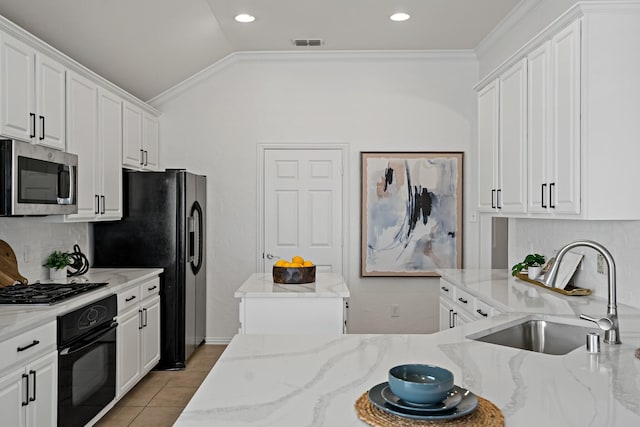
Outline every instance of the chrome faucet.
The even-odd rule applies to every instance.
[[[597,324],[599,328],[605,331],[603,342],[610,344],[620,344],[619,329],[617,314],[616,289],[616,272],[614,259],[609,251],[603,246],[596,242],[587,240],[571,242],[564,246],[557,254],[555,259],[549,271],[545,276],[543,280],[544,284],[551,287],[555,287],[555,280],[562,260],[565,254],[572,249],[583,246],[589,247],[600,253],[604,258],[607,264],[608,270],[608,297],[607,314],[603,317],[599,318],[581,314],[580,318],[586,320],[591,321]]]

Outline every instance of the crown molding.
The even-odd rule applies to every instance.
[[[507,32],[516,26],[523,18],[541,5],[546,0],[522,0],[502,19],[486,37],[482,39],[475,49],[477,57],[483,56],[497,41],[505,36]]]
[[[640,0],[622,0],[620,1],[578,1],[534,36],[519,49],[511,55],[504,61],[480,80],[474,87],[476,91],[487,85],[490,82],[528,53],[540,45],[553,34],[554,34],[572,22],[588,14],[599,13],[640,13]],[[482,56],[478,49],[475,50],[478,57]]]
[[[470,49],[466,50],[421,50],[389,51],[385,50],[373,51],[316,51],[312,52],[290,51],[250,51],[234,52],[215,62],[209,66],[147,101],[151,105],[158,109],[163,104],[180,95],[199,83],[209,78],[229,66],[239,62],[256,62],[275,61],[284,62],[294,60],[298,61],[357,60],[365,61],[372,60],[432,61],[442,62],[447,61],[477,62],[477,57],[474,51]]]
[[[1,15],[0,16],[0,31],[1,31],[27,44],[37,51],[49,57],[63,65],[64,67],[77,73],[88,79],[98,85],[111,91],[126,100],[145,110],[151,114],[156,116],[160,116],[161,112],[142,100],[133,95],[76,61],[70,57]]]

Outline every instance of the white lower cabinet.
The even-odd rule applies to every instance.
[[[117,398],[121,397],[157,364],[160,358],[160,312],[159,277],[118,293],[118,308],[117,363]]]
[[[57,395],[58,353],[55,347],[55,321],[48,324],[0,343],[0,351],[2,358],[0,364],[0,413],[2,417],[1,425],[16,427],[28,426],[32,427],[57,426]]]
[[[440,296],[439,300],[440,304],[439,327],[441,331],[495,315],[500,312],[496,308],[454,285],[444,279],[440,279]]]

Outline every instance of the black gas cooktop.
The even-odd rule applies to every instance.
[[[97,288],[109,284],[107,283],[36,283],[28,285],[18,284],[0,288],[0,304],[52,304],[60,301]]]

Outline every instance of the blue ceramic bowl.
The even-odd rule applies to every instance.
[[[408,364],[396,366],[390,369],[388,377],[389,386],[393,394],[406,402],[424,404],[432,404],[440,402],[444,400],[454,385],[454,378],[452,372],[446,369],[432,365],[420,364]]]

